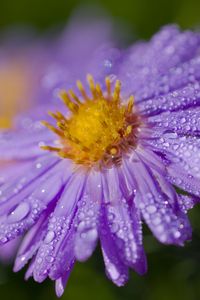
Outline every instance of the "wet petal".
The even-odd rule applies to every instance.
[[[44,158],[36,160],[33,162],[28,163],[27,168],[18,172],[13,176],[13,180],[7,181],[1,185],[0,190],[0,216],[8,213],[23,199],[27,197],[38,187],[39,183],[43,183],[54,171],[51,170],[60,162],[59,159],[48,155]],[[14,167],[13,171],[16,169]],[[47,172],[50,171],[50,173]]]
[[[17,272],[24,267],[27,262],[33,257],[39,247],[42,240],[43,239],[46,232],[49,214],[51,210],[48,210],[43,213],[40,217],[37,222],[29,231],[23,239],[23,240],[18,251],[14,267],[14,271]]]
[[[142,213],[144,219],[158,240],[164,243],[169,244],[173,244],[182,245],[186,240],[191,238],[191,230],[189,222],[187,217],[181,210],[178,205],[175,193],[169,194],[165,194],[159,185],[157,180],[154,176],[150,168],[145,164],[143,162],[139,156],[133,155],[129,163],[129,169],[133,176],[137,184],[137,191],[135,200]],[[162,176],[157,173],[157,176],[163,177]],[[132,163],[134,158],[134,164]]]
[[[102,198],[102,186],[100,173],[95,171],[91,171],[88,177],[82,199],[78,205],[78,210],[75,225],[76,229],[75,242],[75,256],[77,260],[84,261],[90,257],[96,246],[98,238],[98,233],[99,217]]]
[[[141,223],[140,214],[138,210],[134,205],[133,197],[130,199],[125,199],[119,188],[120,185],[117,171],[114,167],[105,172],[103,183],[103,187],[106,216],[106,220],[109,229],[108,233],[115,244],[119,252],[119,256],[120,256],[124,264],[128,266],[144,273],[146,269],[146,260],[142,243],[142,228]],[[138,265],[140,268],[143,263],[142,269],[138,270]]]
[[[73,264],[70,269],[67,271],[66,271],[64,275],[55,281],[55,288],[57,297],[61,297],[63,294],[67,283],[73,267]]]
[[[165,162],[168,172],[170,179],[174,184],[188,192],[197,196],[199,196],[199,188],[198,188],[200,180],[200,166],[199,168],[200,160],[199,152],[200,146],[200,142],[198,138],[192,136],[188,136],[178,137],[176,133],[165,133],[160,138],[150,141],[148,141],[156,151],[158,151],[163,154],[165,158]]]
[[[154,130],[157,130],[162,132],[163,133],[168,132],[172,132],[176,133],[181,136],[185,135],[200,136],[200,107],[195,107],[197,108],[192,108],[181,111],[175,112],[167,112],[148,118],[148,122],[152,125],[154,126]]]
[[[41,179],[41,185],[38,185],[37,189],[31,193],[28,197],[21,201],[19,203],[10,213],[5,215],[1,217],[0,234],[0,243],[2,244],[22,234],[34,224],[38,219],[44,210],[48,209],[49,204],[53,202],[57,202],[58,197],[59,197],[63,187],[68,179],[71,175],[71,172],[65,174],[67,178],[63,179],[63,175],[62,168],[59,168],[52,177],[47,177],[43,182]],[[50,171],[50,175],[52,175]]]
[[[74,263],[74,229],[73,225],[74,219],[77,209],[77,204],[81,197],[85,179],[84,175],[80,176],[76,174],[74,174],[66,185],[61,198],[60,198],[56,207],[49,221],[48,228],[45,238],[38,251],[36,258],[34,269],[34,279],[39,282],[45,279],[48,274],[51,278],[56,279],[62,276],[67,269]]]
[[[198,80],[197,82],[189,84],[181,88],[174,91],[168,93],[162,96],[156,98],[152,98],[140,103],[138,103],[138,108],[141,113],[146,116],[150,116],[162,113],[166,111],[176,111],[185,109],[196,106],[200,106],[200,85]]]
[[[186,75],[184,78],[184,67],[182,67],[183,63],[188,61],[196,55],[200,46],[200,35],[197,33],[193,33],[188,31],[182,32],[179,31],[178,27],[174,26],[166,26],[159,31],[149,42],[145,43],[137,44],[132,47],[123,55],[119,65],[118,76],[124,83],[123,92],[127,95],[134,94],[137,102],[169,91],[180,87],[183,82],[183,78],[186,79],[186,83],[188,83],[191,74],[188,74],[189,68],[187,68]],[[177,72],[172,70],[177,66]],[[193,65],[191,62],[191,68]]]
[[[117,286],[123,286],[128,280],[129,275],[128,274],[128,268],[123,262],[119,256],[119,252],[116,246],[109,233],[110,232],[106,219],[106,213],[105,208],[102,208],[101,218],[100,225],[100,237],[101,247],[105,265],[107,277],[112,280]]]

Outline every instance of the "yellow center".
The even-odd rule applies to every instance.
[[[136,135],[139,125],[139,121],[138,117],[133,111],[133,107],[134,99],[132,95],[125,106],[121,104],[120,91],[120,82],[116,81],[114,92],[111,94],[111,83],[109,78],[106,78],[106,94],[103,93],[99,84],[95,84],[92,76],[88,75],[89,86],[91,91],[92,97],[88,97],[81,83],[77,81],[77,85],[82,95],[83,101],[80,101],[71,89],[68,93],[61,91],[60,96],[72,114],[67,118],[59,112],[49,114],[57,120],[57,128],[44,121],[43,124],[56,133],[60,137],[59,141],[60,147],[45,146],[41,147],[46,150],[55,151],[62,157],[71,159],[78,164],[90,167],[95,165],[102,166],[107,166],[114,163],[119,163],[122,156],[123,152],[127,152],[129,148],[135,146],[136,140]]]

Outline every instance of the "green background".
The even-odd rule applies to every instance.
[[[200,25],[200,0],[127,0],[120,1],[114,0],[101,0],[97,1],[93,0],[88,1],[80,0],[0,0],[0,27],[6,27],[12,24],[27,24],[36,26],[38,29],[43,30],[51,26],[65,22],[75,8],[81,5],[96,4],[103,8],[113,17],[127,24],[131,33],[136,32],[139,37],[148,37],[160,28],[161,25],[173,22],[177,23],[184,28],[191,27],[195,27]]]
[[[149,231],[145,227],[145,248],[148,255],[149,272],[143,278],[131,271],[129,284],[122,288],[118,288],[108,281],[105,275],[100,250],[98,249],[95,254],[87,263],[81,264],[77,264],[71,276],[65,293],[62,299],[75,300],[85,299],[90,300],[165,300],[200,300],[200,210],[197,206],[190,214],[190,218],[194,229],[193,240],[183,248],[170,247],[161,245],[154,239]],[[115,21],[124,25],[128,32],[130,41],[132,36],[142,38],[148,38],[159,29],[161,25],[174,22],[179,24],[183,28],[198,28],[200,24],[200,1],[196,0],[185,1],[175,0],[161,1],[155,0],[151,1],[145,0],[125,0],[121,1],[113,0],[90,1],[70,0],[0,0],[0,29],[4,29],[18,25],[34,26],[38,32],[44,32],[52,27],[66,23],[71,14],[80,4],[83,6],[90,3],[97,3],[98,7],[102,7]],[[24,271],[17,274],[12,273],[11,267],[0,266],[0,299],[10,300],[12,299],[29,300],[36,299],[40,300],[45,299],[51,300],[56,299],[53,288],[52,282],[48,281],[42,284],[35,283],[31,280],[25,282],[23,278]]]

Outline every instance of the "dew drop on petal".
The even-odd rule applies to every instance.
[[[51,241],[52,243],[53,238],[54,240],[55,235],[54,231],[49,231],[46,236],[45,241],[46,244],[50,243]]]
[[[28,203],[24,202],[17,206],[17,207],[14,211],[13,210],[9,216],[8,215],[7,221],[10,223],[17,222],[22,220],[28,215],[30,211],[30,207]]]

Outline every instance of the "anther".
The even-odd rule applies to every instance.
[[[120,100],[120,94],[121,88],[121,84],[119,80],[117,80],[115,85],[113,97],[113,100],[117,102]]]
[[[130,96],[127,107],[127,113],[131,113],[132,111],[132,110],[134,103],[134,96]]]
[[[84,88],[81,81],[78,80],[76,83],[78,88],[80,91],[84,99],[87,100],[88,98],[88,97]]]
[[[82,104],[78,97],[73,91],[74,90],[69,89],[71,90],[68,91],[71,97],[75,100],[78,105],[81,105]]]
[[[110,96],[111,92],[111,82],[109,77],[106,77],[105,81],[106,85],[106,89],[107,89],[108,96]]]
[[[89,74],[87,76],[87,80],[91,91],[94,99],[95,97],[96,99],[97,93],[96,95],[96,90],[94,81],[93,77]]]
[[[68,107],[71,112],[76,113],[78,111],[79,107],[78,105],[71,101],[71,100],[66,91],[62,90],[59,95],[62,100],[67,107]]]
[[[50,124],[46,121],[41,121],[42,124],[50,130],[57,134],[58,135],[63,138],[64,136],[63,132],[56,128],[52,125]]]

